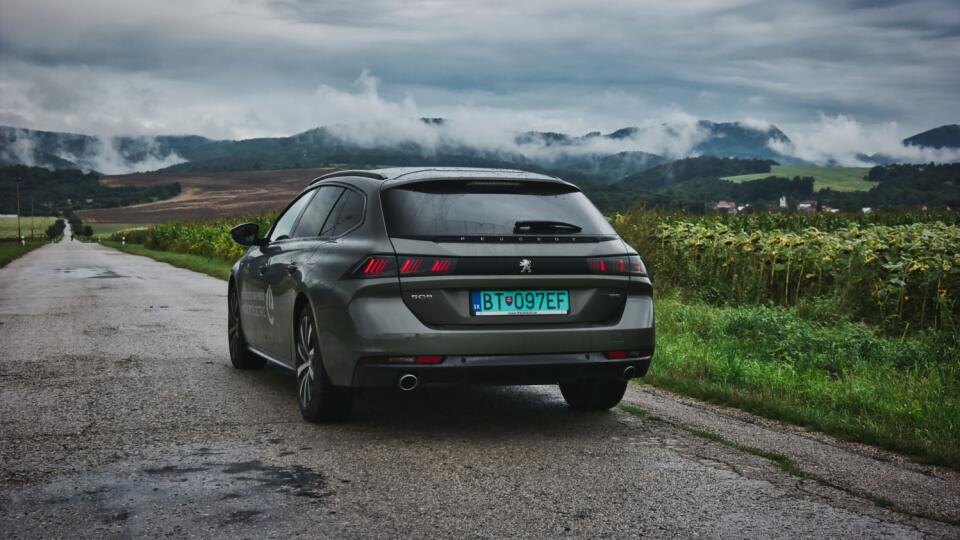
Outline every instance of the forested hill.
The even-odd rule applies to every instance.
[[[98,137],[82,134],[33,130],[0,125],[0,165],[24,165],[63,169],[97,170],[104,173],[106,169],[114,168],[144,171],[168,166],[181,161],[194,149],[213,142],[205,137],[193,135],[146,137],[142,136]]]
[[[180,193],[180,183],[146,187],[106,187],[99,182],[100,175],[93,172],[86,173],[75,169],[49,170],[41,167],[18,166],[0,167],[0,214],[12,214],[16,212],[16,197],[17,183],[20,183],[21,212],[28,214],[32,200],[35,213],[39,215],[50,215],[67,208],[79,209],[123,206],[143,203],[172,197]]]
[[[700,121],[693,125],[664,125],[622,128],[608,133],[593,132],[582,135],[532,131],[524,132],[498,143],[471,144],[469,136],[451,128],[444,119],[421,119],[424,125],[407,135],[366,133],[363,126],[339,126],[319,127],[286,137],[265,137],[240,140],[212,140],[196,136],[102,138],[78,134],[48,132],[0,126],[0,163],[94,170],[111,174],[158,169],[181,173],[205,171],[300,168],[333,165],[356,167],[436,165],[519,168],[562,176],[571,180],[614,183],[672,158],[642,149],[649,147],[668,154],[755,158],[789,160],[770,149],[769,141],[790,142],[786,135],[774,126],[751,127],[735,122]]]
[[[953,149],[960,148],[960,125],[956,124],[942,126],[917,134],[906,139],[902,142],[907,145],[937,148],[951,148]]]
[[[707,156],[702,156],[677,160],[648,169],[637,174],[626,177],[619,183],[625,187],[648,189],[656,189],[698,178],[713,178],[770,172],[772,166],[779,164],[772,160],[722,158]]]
[[[904,207],[927,206],[932,208],[947,207],[960,210],[960,164],[932,164],[898,164],[873,167],[867,175],[867,179],[879,182],[877,186],[863,194],[839,194],[835,198],[838,202],[854,197],[865,206],[880,207]]]
[[[823,205],[858,212],[865,207],[880,209],[928,207],[960,209],[960,164],[898,164],[874,167],[867,172],[866,179],[877,183],[867,191],[836,191],[828,188],[815,190],[814,178],[809,176],[781,177],[770,171],[772,162],[758,160],[725,160],[707,157],[687,159],[656,167],[613,186],[582,185],[584,189],[597,205],[608,211],[625,209],[637,202],[647,206],[682,208],[692,211],[703,211],[719,199],[734,201],[739,205],[749,204],[755,207],[776,206],[779,198],[784,195],[791,207],[801,200],[814,200]],[[767,172],[771,175],[753,180],[735,182],[722,178],[739,174],[763,174]],[[809,168],[812,174],[816,168]]]

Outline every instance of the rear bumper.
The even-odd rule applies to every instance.
[[[410,373],[419,379],[418,387],[441,386],[469,384],[512,385],[552,384],[587,379],[622,379],[628,367],[635,368],[630,377],[643,377],[649,368],[651,357],[645,357],[620,360],[609,360],[599,353],[578,354],[468,357],[464,356],[447,357],[442,364],[432,365],[398,364],[359,364],[355,372],[352,386],[359,388],[373,388],[396,387],[400,378]]]
[[[546,365],[563,365],[553,371],[564,376],[580,368],[572,367],[582,363],[583,374],[589,375],[608,361],[600,351],[640,351],[652,355],[655,345],[653,302],[650,296],[630,294],[619,317],[606,323],[577,325],[540,325],[486,326],[481,328],[429,327],[416,318],[399,297],[392,295],[364,297],[350,304],[348,314],[335,310],[317,313],[317,319],[324,322],[319,329],[325,369],[334,385],[341,386],[381,386],[379,372],[385,372],[386,386],[392,386],[401,368],[424,370],[425,377],[437,370],[437,376],[456,380],[495,379],[503,367],[514,371],[503,377],[505,384],[525,384],[522,371],[532,373],[529,384],[559,382]],[[360,359],[365,357],[412,356],[439,355],[447,357],[443,364],[432,366],[361,364]]]

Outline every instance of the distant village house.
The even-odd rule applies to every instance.
[[[736,202],[723,200],[721,200],[710,205],[711,209],[718,211],[723,211],[729,213],[736,213],[738,209]]]
[[[817,206],[817,201],[813,200],[807,200],[805,201],[800,201],[797,205],[797,211],[802,212],[808,213],[812,213],[816,212]]]

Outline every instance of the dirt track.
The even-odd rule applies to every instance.
[[[332,170],[327,168],[314,169],[297,169],[273,171],[248,171],[172,174],[150,173],[104,177],[101,182],[110,187],[125,186],[142,187],[180,182],[182,191],[179,196],[167,200],[133,206],[79,211],[82,220],[91,224],[106,223],[152,224],[178,220],[187,220],[261,213],[281,209],[314,178]]]
[[[355,537],[438,536],[818,538],[835,537],[960,537],[960,527],[877,506],[871,500],[881,496],[906,512],[958,519],[960,477],[955,472],[912,464],[890,455],[642,387],[632,388],[627,399],[656,417],[639,417],[623,412],[573,414],[552,387],[490,388],[411,393],[369,392],[359,399],[355,417],[348,423],[319,426],[304,423],[297,413],[294,376],[280,368],[244,373],[229,367],[225,334],[225,284],[221,281],[93,244],[73,243],[45,246],[0,270],[0,526],[4,538],[174,536],[222,537],[315,536]],[[819,481],[790,475],[768,460],[692,433],[701,428],[738,443],[787,454]]]

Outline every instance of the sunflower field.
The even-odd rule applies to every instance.
[[[960,226],[939,220],[896,224],[861,223],[841,216],[827,215],[822,227],[811,225],[818,217],[807,217],[795,214],[753,214],[730,220],[682,219],[650,220],[650,216],[634,213],[611,218],[623,237],[645,256],[657,285],[696,291],[701,298],[723,303],[772,303],[791,306],[811,298],[829,297],[861,319],[892,324],[900,328],[953,327],[960,310]]]

